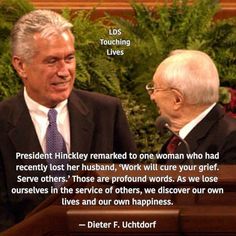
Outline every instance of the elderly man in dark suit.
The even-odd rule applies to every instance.
[[[16,171],[16,166],[36,166],[43,163],[45,167],[50,164],[61,166],[64,162],[43,158],[26,158],[16,157],[16,153],[26,155],[31,155],[39,153],[88,153],[118,153],[122,154],[136,152],[136,147],[132,139],[124,112],[118,99],[100,94],[73,89],[76,63],[75,58],[74,37],[70,30],[72,25],[57,13],[45,10],[37,10],[24,15],[15,25],[12,31],[12,64],[23,81],[24,89],[15,97],[0,103],[0,230],[7,228],[23,219],[25,215],[41,202],[49,194],[26,194],[13,194],[12,189],[34,188],[43,189],[59,183],[35,181],[18,179],[18,175],[39,177],[51,175],[56,178],[65,178],[67,173],[55,173],[49,170],[43,171],[38,167],[37,171]],[[83,160],[66,160],[71,164],[79,164]]]
[[[218,104],[219,90],[219,76],[215,65],[210,57],[204,52],[193,50],[174,50],[158,67],[153,77],[153,81],[146,86],[151,98],[155,103],[159,109],[160,114],[170,120],[170,128],[177,133],[181,138],[186,140],[189,145],[190,151],[192,153],[200,154],[201,159],[193,160],[193,164],[214,163],[236,163],[236,121],[226,115],[222,107]],[[161,153],[186,153],[187,150],[183,142],[173,137],[163,146]],[[169,160],[168,163],[189,163],[185,160]]]

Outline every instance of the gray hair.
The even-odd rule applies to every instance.
[[[174,88],[180,91],[184,96],[189,104],[211,104],[218,101],[219,97],[219,77],[217,69],[212,59],[205,53],[200,51],[192,50],[177,50],[171,52],[169,57],[164,60],[158,67],[155,76],[166,82],[169,87]]]
[[[49,10],[34,10],[23,16],[17,21],[12,30],[11,35],[11,49],[12,55],[16,55],[26,60],[30,60],[35,53],[37,48],[34,46],[34,42],[33,38],[35,33],[40,33],[41,37],[48,38],[53,35],[62,33],[67,30],[70,30],[73,25],[57,13]]]

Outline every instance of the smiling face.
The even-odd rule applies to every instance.
[[[75,59],[74,38],[71,32],[69,30],[59,34],[53,35],[48,38],[42,38],[40,34],[37,32],[34,36],[34,45],[36,49],[35,55],[28,61],[22,59],[16,56],[13,56],[13,65],[22,79],[26,88],[28,94],[33,100],[46,107],[55,107],[59,103],[68,98],[72,90],[75,78],[75,70],[76,64]]]

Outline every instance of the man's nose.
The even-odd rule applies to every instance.
[[[69,71],[67,65],[68,64],[64,61],[60,61],[58,64],[58,70],[57,75],[62,78],[65,78],[69,76]]]

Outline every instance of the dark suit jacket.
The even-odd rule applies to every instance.
[[[216,105],[200,123],[189,133],[185,139],[188,143],[190,147],[191,152],[199,153],[203,154],[203,160],[193,160],[194,164],[216,163],[223,164],[236,164],[236,120],[228,116],[220,105]],[[219,151],[219,160],[204,160],[204,156],[206,152],[210,154],[215,154]],[[178,147],[175,153],[186,153],[186,148],[182,142]],[[167,164],[173,164],[188,163],[187,161],[173,160],[169,160]],[[161,148],[161,153],[166,153],[166,147],[169,141]]]
[[[41,176],[45,175],[49,175],[49,173],[38,172],[34,173],[24,172],[16,172],[15,168],[16,164],[30,165],[42,163],[46,164],[46,160],[16,160],[15,155],[16,152],[27,153],[38,152],[42,152],[31,118],[24,100],[22,91],[18,96],[0,103],[0,231],[22,220],[25,215],[46,198],[47,195],[37,194],[26,195],[18,194],[12,194],[11,189],[17,187],[34,187],[40,188],[50,187],[51,183],[25,183],[17,182],[17,175],[21,174],[26,176],[33,175]],[[68,101],[68,106],[70,121],[71,143],[71,151],[83,153],[110,153],[115,152],[119,153],[130,152],[136,152],[136,147],[132,139],[129,129],[127,121],[119,100],[115,98],[95,93],[78,90],[73,90]],[[79,162],[76,160],[71,160],[71,165]]]

